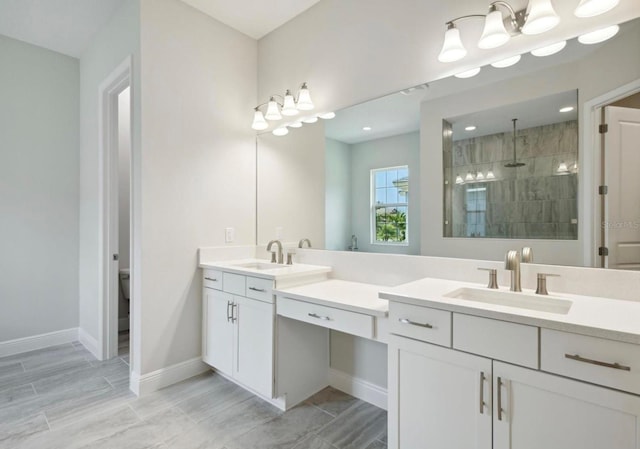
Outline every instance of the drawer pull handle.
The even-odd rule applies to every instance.
[[[573,355],[569,354],[565,354],[565,358],[581,362],[595,365],[610,368],[626,371],[631,371],[631,368],[629,366],[625,366],[618,363],[609,363],[582,357],[577,354]]]
[[[308,316],[319,319],[329,321],[331,321],[331,318],[327,316],[321,316],[315,313],[308,313]]]
[[[258,292],[264,292],[267,290],[263,289],[262,289],[254,287],[249,287],[249,291],[250,290]]]
[[[204,279],[210,281],[214,282],[218,282],[218,280],[214,278],[205,277]]]
[[[498,421],[502,421],[503,417],[502,398],[502,390],[503,382],[501,377],[497,377],[497,407]]]
[[[433,326],[428,323],[423,323],[425,324],[415,322],[405,318],[401,318],[400,317],[399,322],[403,324],[407,324],[421,327],[429,329],[433,329]]]
[[[484,388],[485,376],[484,372],[480,372],[480,389],[479,402],[480,414],[484,414],[485,401],[484,400]]]

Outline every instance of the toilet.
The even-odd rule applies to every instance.
[[[119,274],[120,292],[123,298],[128,301],[130,298],[130,271],[127,267],[127,269],[120,269]]]

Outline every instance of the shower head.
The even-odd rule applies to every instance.
[[[517,160],[516,151],[516,137],[517,133],[516,126],[517,118],[513,118],[512,120],[513,124],[513,161],[509,162],[504,165],[504,167],[509,168],[515,168],[525,166],[526,164],[522,162],[518,162]]]
[[[504,167],[509,168],[515,168],[525,166],[526,164],[522,162],[513,161],[505,164],[504,163]]]

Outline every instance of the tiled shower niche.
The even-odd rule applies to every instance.
[[[445,120],[443,124],[444,132],[445,215],[444,236],[449,237],[535,239],[577,239],[577,199],[578,123],[575,120],[518,130],[516,140],[517,160],[526,165],[515,168],[504,167],[507,163],[513,161],[513,132],[507,132],[454,141],[451,125]]]

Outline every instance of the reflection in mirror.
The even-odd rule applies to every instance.
[[[445,228],[445,237],[473,237],[535,239],[577,239],[577,192],[578,152],[577,90],[566,92],[489,110],[443,119],[443,149]]]

